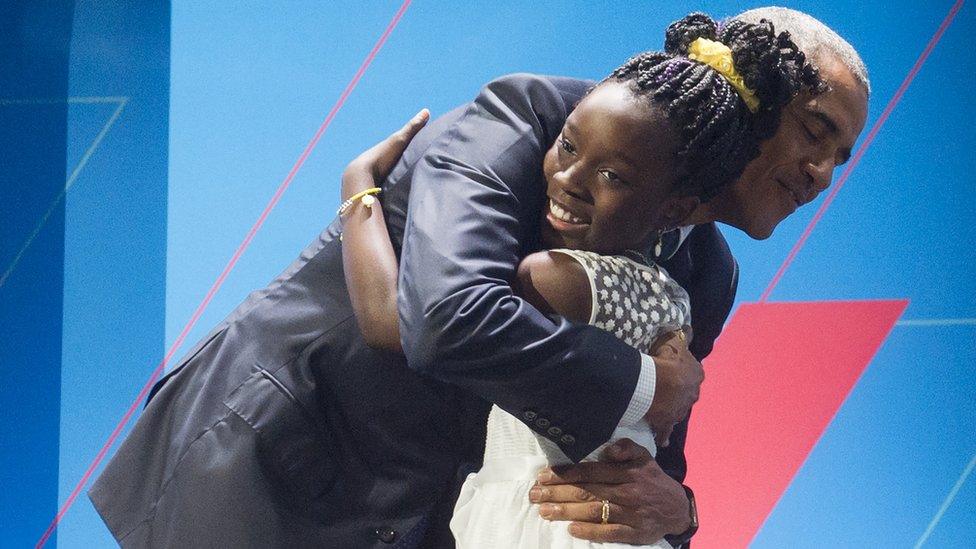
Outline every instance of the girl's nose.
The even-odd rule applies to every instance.
[[[582,170],[575,164],[557,174],[561,190],[570,196],[578,200],[589,202],[590,194],[586,186],[585,179],[582,175]]]

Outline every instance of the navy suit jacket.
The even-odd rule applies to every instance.
[[[89,493],[112,532],[124,546],[347,547],[447,545],[446,524],[460,472],[478,464],[483,448],[487,410],[491,401],[517,415],[534,412],[530,426],[548,437],[546,426],[559,426],[564,433],[553,439],[571,458],[580,459],[608,439],[632,396],[640,365],[638,352],[599,329],[544,316],[512,293],[510,285],[520,258],[538,248],[539,225],[545,198],[541,159],[572,108],[592,82],[517,74],[487,84],[475,101],[434,121],[415,138],[385,184],[384,203],[391,237],[401,256],[400,311],[405,358],[366,347],[357,327],[344,282],[338,224],[333,222],[272,284],[252,294],[189,353],[155,389],[143,414]],[[734,261],[714,225],[697,227],[667,267],[691,293],[697,355],[705,356],[727,315],[735,288]],[[672,474],[684,474],[680,447],[663,454],[673,456]]]

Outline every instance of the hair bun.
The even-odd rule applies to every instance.
[[[687,53],[689,45],[698,38],[704,38],[712,40],[717,39],[718,25],[711,17],[703,13],[696,12],[688,15],[668,26],[665,38],[665,52],[674,55],[683,55]]]
[[[772,23],[764,19],[757,24],[751,24],[733,19],[721,29],[720,40],[732,49],[736,70],[742,75],[747,86],[755,92],[759,98],[763,109],[778,110],[784,106],[802,89],[819,90],[821,83],[816,70],[792,41],[788,32],[777,33]]]

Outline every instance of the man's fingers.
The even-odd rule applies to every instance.
[[[678,348],[674,345],[669,337],[661,337],[651,346],[649,354],[656,358],[669,358],[675,360],[678,358]]]
[[[593,502],[579,503],[544,503],[539,506],[539,514],[548,521],[574,521],[598,524],[602,524],[603,508],[602,500]],[[608,523],[622,524],[626,522],[623,508],[613,503],[609,503],[609,512]]]
[[[651,540],[645,539],[647,536],[631,526],[620,524],[596,524],[584,522],[574,522],[569,525],[569,532],[573,537],[598,542],[608,542],[634,544],[648,544],[656,540]]]
[[[538,479],[540,484],[548,485],[569,484],[617,484],[629,482],[633,480],[630,469],[653,459],[648,450],[629,439],[625,438],[617,441],[606,448],[602,453],[598,462],[585,462],[572,465],[544,469],[540,474]]]
[[[619,484],[629,482],[633,480],[626,463],[586,462],[568,466],[561,466],[545,469],[539,474],[538,479],[539,484],[544,485],[575,484]]]
[[[599,501],[609,496],[606,490],[607,485],[595,484],[586,484],[578,485],[565,484],[561,485],[537,485],[530,489],[529,496],[530,501],[534,503],[579,503]]]

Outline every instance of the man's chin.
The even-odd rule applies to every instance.
[[[771,237],[778,223],[760,226],[754,225],[745,225],[738,223],[727,223],[730,225],[742,231],[749,237],[754,240],[760,241],[765,240]]]
[[[746,231],[746,234],[751,238],[755,240],[760,241],[765,240],[771,237],[775,231],[776,225],[771,226],[773,227],[764,228],[756,230]]]

